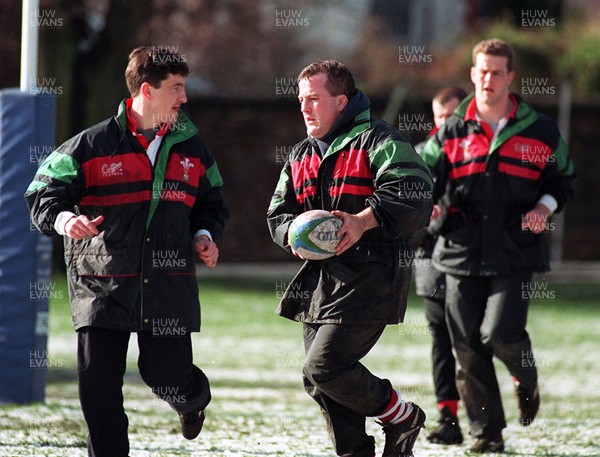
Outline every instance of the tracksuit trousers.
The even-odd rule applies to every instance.
[[[455,377],[456,365],[454,356],[452,350],[452,345],[446,321],[445,312],[445,298],[429,298],[424,298],[425,313],[432,339],[432,363],[434,390],[436,397],[438,403],[447,400],[454,400],[458,401],[460,397],[456,386]]]
[[[366,418],[375,416],[383,412],[391,400],[393,388],[389,380],[377,378],[360,361],[373,347],[385,329],[385,325],[359,325],[309,324],[305,323],[303,328],[306,357],[303,369],[303,378],[305,390],[319,405],[324,416],[329,434],[338,456],[373,457],[375,450],[375,442],[372,436],[367,435],[365,428]]]
[[[94,327],[85,327],[77,330],[78,348],[78,362],[77,369],[80,403],[88,428],[88,452],[90,457],[125,457],[129,456],[128,419],[124,410],[122,390],[130,332],[112,330]],[[211,398],[209,383],[204,373],[192,363],[191,335],[179,336],[156,336],[149,332],[137,332],[139,350],[138,367],[143,381],[150,387],[155,395],[167,402],[177,413],[187,413],[207,406]]]
[[[446,274],[446,313],[450,332],[457,359],[457,371],[456,382],[461,398],[464,402],[470,422],[472,436],[496,439],[506,425],[499,387],[492,359],[495,355],[505,364],[509,371],[520,383],[528,388],[533,388],[537,383],[537,372],[530,339],[526,330],[529,298],[526,292],[531,282],[532,273],[527,272],[506,276],[477,277]]]

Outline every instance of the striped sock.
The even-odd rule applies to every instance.
[[[413,412],[413,408],[412,404],[406,403],[402,398],[400,392],[396,390],[392,390],[391,400],[386,408],[381,414],[375,417],[383,424],[397,424],[410,418]]]

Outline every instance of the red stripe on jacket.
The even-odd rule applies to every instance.
[[[131,152],[112,156],[102,156],[93,158],[83,163],[82,167],[85,177],[87,188],[93,187],[152,180],[152,173],[149,161],[144,153]]]
[[[527,179],[532,180],[538,180],[541,175],[541,171],[515,165],[500,162],[498,165],[498,171],[502,173]]]
[[[355,185],[343,183],[339,186],[335,186],[330,188],[330,196],[335,197],[343,194],[350,195],[357,195],[368,196],[373,195],[374,191],[374,186]]]
[[[354,149],[352,148],[347,151],[343,151],[339,153],[334,167],[333,176],[335,178],[341,176],[372,179],[372,174],[370,168],[368,154],[365,149]]]
[[[469,175],[479,174],[484,173],[487,165],[485,162],[471,162],[465,165],[453,168],[449,174],[449,179],[452,180],[460,178]]]
[[[533,165],[540,170],[544,170],[551,156],[552,152],[551,148],[543,142],[535,139],[515,136],[507,140],[501,147],[499,151],[500,157],[508,157],[519,160],[524,166],[529,165]]]
[[[317,191],[315,183],[305,187],[305,182],[316,181],[321,160],[317,154],[311,154],[303,158],[303,160],[294,162],[291,163],[292,180],[296,196],[296,200],[301,206],[306,198],[316,195]]]
[[[344,194],[365,196],[372,195],[375,189],[372,183],[372,176],[367,149],[356,149],[352,148],[338,154],[333,172],[333,178],[342,177],[343,179],[348,178],[360,178],[367,179],[369,184],[359,185],[361,184],[350,184],[343,182],[339,185],[330,188],[330,196],[335,197]]]
[[[86,195],[80,198],[80,204],[84,206],[112,206],[124,204],[144,202],[145,201],[150,201],[151,197],[151,193],[148,189],[144,191],[109,195],[101,196],[103,195]]]

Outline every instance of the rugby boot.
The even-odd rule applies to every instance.
[[[454,444],[461,444],[463,441],[463,437],[457,416],[453,415],[447,406],[445,406],[440,411],[440,416],[437,427],[427,436],[427,440],[432,443],[449,445]]]
[[[382,457],[413,457],[413,448],[419,433],[425,422],[426,416],[422,409],[414,403],[408,402],[413,408],[413,413],[410,418],[397,424],[390,424],[383,427],[383,431],[386,436],[384,449]]]

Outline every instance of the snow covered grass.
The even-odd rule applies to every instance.
[[[252,457],[257,456],[280,456],[333,457],[334,453],[318,406],[303,392],[300,375],[303,360],[301,326],[277,317],[274,311],[285,280],[205,279],[201,286],[203,331],[194,335],[195,361],[211,379],[213,396],[203,431],[197,440],[187,441],[180,436],[177,417],[166,404],[155,398],[136,372],[137,349],[134,336],[131,341],[124,391],[130,426],[131,457],[212,456]],[[507,455],[530,456],[600,456],[600,401],[598,352],[600,284],[569,285],[549,284],[550,292],[531,303],[529,328],[539,369],[542,406],[539,416],[531,426],[525,428],[517,425],[517,412],[509,374],[501,364],[497,364],[508,424],[505,434]],[[49,372],[45,403],[22,406],[0,406],[0,456],[85,456],[86,430],[78,403],[75,376],[75,339],[66,302],[55,300],[52,304],[48,357],[54,361]],[[404,397],[419,404],[427,412],[429,430],[435,426],[436,410],[430,371],[430,340],[420,298],[412,297],[405,325],[388,327],[380,342],[364,362],[374,372],[389,379],[402,390]],[[469,437],[463,446],[429,445],[423,432],[417,441],[415,456],[462,456],[472,441]],[[368,422],[368,431],[376,437],[380,456],[384,438],[378,425]],[[467,420],[461,407],[460,418],[465,433]]]

